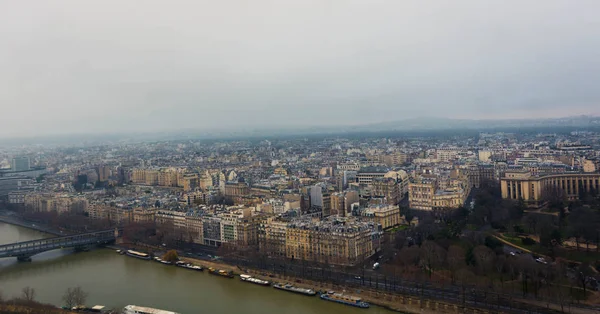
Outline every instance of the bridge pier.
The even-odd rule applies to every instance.
[[[17,260],[20,262],[31,262],[31,256],[19,256],[18,255]]]

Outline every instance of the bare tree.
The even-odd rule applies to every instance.
[[[84,305],[87,299],[88,295],[88,293],[84,292],[80,286],[78,286],[74,288],[68,288],[64,295],[63,296],[63,300],[66,306],[66,307],[71,308],[78,305]]]
[[[400,251],[399,255],[399,259],[402,264],[406,266],[413,266],[417,265],[419,261],[420,250],[417,246],[414,246],[410,247],[405,247]]]
[[[27,301],[34,301],[35,299],[35,289],[28,286],[22,289],[22,299],[26,300]]]
[[[444,262],[446,258],[446,251],[440,246],[436,243],[432,241],[425,241],[421,247],[421,257],[423,262],[425,262],[425,267],[427,268],[430,277],[435,269],[441,266]]]
[[[452,281],[454,282],[456,279],[456,273],[461,269],[466,266],[465,258],[466,254],[465,250],[461,247],[457,245],[451,245],[448,250],[447,258],[447,262],[452,275]]]
[[[495,258],[495,254],[488,246],[480,245],[474,248],[473,253],[476,262],[481,274],[485,274],[493,267]]]
[[[475,275],[469,268],[465,267],[463,267],[456,272],[456,278],[459,283],[464,286],[470,284],[474,282],[476,276]]]
[[[494,265],[495,267],[495,269],[500,276],[500,280],[502,285],[503,285],[504,279],[504,271],[506,264],[506,257],[503,255],[501,255],[497,257]]]

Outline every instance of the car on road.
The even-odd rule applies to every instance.
[[[359,276],[355,276],[354,279],[359,280],[363,279]]]
[[[548,263],[544,258],[540,257],[540,258],[535,259],[535,261],[542,264],[547,265]]]

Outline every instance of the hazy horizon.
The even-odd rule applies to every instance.
[[[358,125],[423,117],[466,119],[549,118],[582,115],[600,115],[600,90],[594,87],[600,78],[600,21],[596,16],[600,3],[593,1],[546,1],[542,4],[513,1],[497,3],[466,1],[420,3],[403,1],[288,1],[170,2],[68,1],[57,0],[49,2],[0,2],[0,84],[0,108],[4,118],[0,128],[0,137],[31,136],[76,133],[146,132],[188,129],[194,130]]]

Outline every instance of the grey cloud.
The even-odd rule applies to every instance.
[[[427,116],[468,118],[529,117],[541,111],[540,115],[600,114],[600,92],[594,85],[600,80],[600,20],[596,17],[600,4],[595,1],[492,2],[484,1],[362,1],[348,0],[312,1],[131,1],[56,1],[40,2],[14,1],[0,3],[0,110],[11,118],[0,125],[1,136],[94,131],[117,131],[286,125],[346,125]]]

